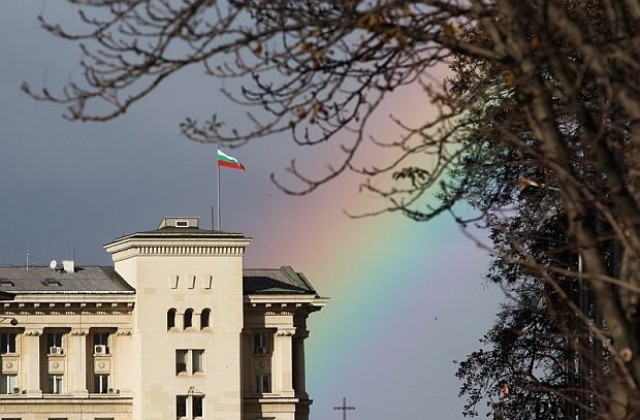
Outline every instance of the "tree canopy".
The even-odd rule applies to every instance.
[[[495,273],[506,284],[520,282],[515,306],[508,308],[510,324],[516,326],[525,314],[531,326],[549,324],[545,331],[566,337],[576,325],[604,348],[607,368],[594,371],[599,417],[618,420],[640,417],[640,343],[638,306],[640,249],[639,135],[640,111],[640,4],[635,0],[449,0],[342,0],[227,0],[68,0],[77,5],[84,27],[75,32],[40,17],[44,28],[56,36],[79,43],[82,53],[82,77],[70,82],[57,92],[23,86],[28,95],[66,106],[65,118],[82,121],[104,121],[117,118],[178,72],[195,65],[213,78],[236,78],[244,81],[240,91],[223,91],[228,100],[247,106],[247,124],[233,128],[215,116],[202,123],[190,118],[180,124],[184,134],[192,140],[237,145],[272,134],[287,133],[302,146],[334,141],[338,133],[350,133],[351,143],[338,145],[344,154],[320,177],[311,177],[292,163],[291,172],[304,186],[291,193],[304,194],[350,170],[365,176],[364,188],[385,198],[389,204],[381,211],[398,211],[416,220],[427,220],[443,212],[451,212],[462,225],[475,220],[493,229]],[[391,92],[409,85],[423,91],[437,113],[414,127],[395,119],[403,134],[382,144],[396,152],[395,158],[384,167],[357,166],[354,159],[368,137],[367,126]],[[602,322],[595,322],[590,306],[577,304],[570,292],[579,274]],[[477,211],[474,219],[457,216],[455,204],[467,199]],[[546,340],[548,358],[577,350]],[[453,75],[443,82],[433,77],[434,68],[449,67]],[[438,189],[438,203],[423,199],[432,190]],[[387,175],[389,183],[366,181]],[[547,380],[559,368],[549,363]],[[569,261],[580,256],[580,271]],[[567,326],[560,313],[573,319]],[[536,292],[528,298],[526,288]]]

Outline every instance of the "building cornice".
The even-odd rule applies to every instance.
[[[193,235],[171,236],[155,235],[126,237],[103,246],[105,250],[112,255],[114,261],[119,261],[138,256],[202,256],[206,257],[215,256],[239,256],[243,255],[246,247],[251,243],[251,239],[243,236],[229,237],[213,234],[211,235]]]

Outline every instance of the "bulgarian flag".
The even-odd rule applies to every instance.
[[[226,154],[219,149],[217,151],[217,156],[218,166],[228,167],[233,169],[244,170],[245,168],[237,159]]]

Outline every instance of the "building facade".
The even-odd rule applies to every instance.
[[[114,261],[113,266],[76,266],[72,260],[46,267],[0,267],[0,420],[158,420],[162,419],[243,420],[308,420],[311,401],[305,389],[304,340],[308,336],[307,317],[326,304],[303,275],[288,267],[276,269],[244,269],[242,255],[252,240],[244,235],[200,229],[197,218],[165,218],[157,229],[123,236],[104,246]]]

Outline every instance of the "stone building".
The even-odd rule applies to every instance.
[[[276,269],[243,269],[243,253],[252,240],[241,234],[199,229],[197,218],[165,218],[157,229],[123,236],[104,246],[114,261],[113,266],[76,266],[72,260],[43,266],[0,266],[0,420],[151,420],[182,419],[225,420],[308,420],[311,401],[305,389],[304,339],[308,336],[307,317],[326,304],[303,275],[288,267]]]

